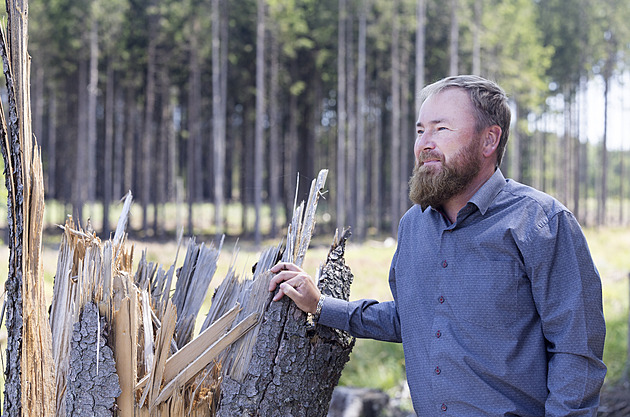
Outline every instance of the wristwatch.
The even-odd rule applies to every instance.
[[[316,310],[313,316],[314,321],[317,322],[319,319],[324,301],[324,299],[327,297],[323,294],[321,294],[316,307]]]

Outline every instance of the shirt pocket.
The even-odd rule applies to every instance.
[[[518,288],[521,275],[518,263],[513,261],[489,261],[483,262],[467,263],[465,270],[455,272],[449,281],[452,301],[451,306],[456,317],[485,328],[507,327],[517,319],[518,305]]]

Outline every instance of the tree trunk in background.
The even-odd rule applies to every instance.
[[[399,180],[401,176],[400,163],[400,150],[401,146],[400,129],[401,108],[400,79],[400,33],[399,0],[392,0],[392,27],[391,58],[391,97],[392,101],[391,124],[390,171],[391,169],[390,182],[390,232],[392,236],[397,236],[398,216],[400,209]]]
[[[72,181],[73,187],[73,195],[72,199],[73,207],[73,215],[80,224],[83,220],[83,206],[86,200],[86,189],[87,183],[86,179],[88,155],[87,121],[88,117],[87,112],[88,106],[87,89],[87,72],[88,70],[85,59],[80,58],[78,68],[78,91],[77,126],[76,149],[76,162],[74,176]]]
[[[582,80],[580,79],[574,99],[575,118],[573,118],[574,122],[574,131],[572,159],[573,159],[573,212],[577,220],[581,220],[581,197],[580,193],[581,185],[582,168],[581,151],[581,117],[581,104],[579,100],[580,94],[582,87]]]
[[[114,74],[112,58],[110,56],[107,60],[107,70],[105,112],[105,124],[103,170],[102,169],[103,179],[103,217],[102,236],[107,237],[111,231],[109,223],[109,211],[112,199],[113,160],[114,142],[114,129],[115,95]]]
[[[227,76],[227,61],[226,57],[227,45],[227,30],[224,34],[222,19],[220,19],[222,3],[220,0],[212,0],[212,89],[213,99],[212,103],[213,121],[213,138],[214,196],[216,237],[224,233],[224,198],[226,139],[226,107],[227,93],[225,87]]]
[[[384,114],[382,115],[376,115],[374,128],[370,130],[370,141],[371,173],[371,182],[370,187],[371,191],[370,202],[370,211],[371,225],[377,230],[382,230],[383,208],[384,198],[381,198],[383,189],[384,166],[384,157],[381,145],[380,139],[384,134],[383,124]]]
[[[451,14],[450,37],[449,53],[450,57],[449,75],[451,76],[458,75],[459,71],[459,26],[458,15],[457,11],[459,7],[459,3],[458,0],[451,0]]]
[[[370,2],[369,0],[362,0],[359,5],[358,53],[357,76],[357,122],[356,137],[357,141],[356,154],[356,187],[357,191],[356,202],[356,223],[355,232],[359,241],[363,241],[366,236],[366,210],[365,206],[366,196],[367,178],[366,162],[365,158],[367,142],[365,124],[366,120],[365,115],[365,110],[367,106],[366,97],[366,77],[367,67],[366,48],[367,26],[367,12]]]
[[[416,13],[416,36],[415,63],[416,67],[415,74],[415,115],[417,116],[419,112],[421,104],[419,94],[425,83],[425,65],[426,43],[426,0],[417,0]]]
[[[87,158],[86,171],[82,173],[82,180],[86,182],[87,188],[86,192],[87,196],[87,201],[94,202],[96,198],[96,153],[97,131],[97,119],[98,81],[99,76],[98,65],[99,54],[98,39],[98,25],[95,16],[91,15],[91,20],[89,38],[89,48],[90,52],[89,65],[89,78],[87,88],[87,147],[86,154]]]
[[[8,22],[7,27],[8,40],[2,35],[0,46],[7,89],[9,125],[5,119],[5,111],[0,104],[0,140],[5,169],[5,182],[8,193],[9,264],[5,288],[5,297],[7,340],[5,371],[3,415],[8,417],[37,416],[55,416],[55,390],[51,332],[48,322],[43,284],[43,270],[41,253],[44,203],[44,189],[40,149],[34,139],[31,124],[30,81],[30,58],[27,51],[28,1],[7,1]]]
[[[335,173],[336,183],[336,220],[337,228],[340,229],[346,224],[346,209],[345,205],[346,193],[346,143],[347,139],[346,134],[347,125],[346,94],[346,50],[347,44],[346,37],[347,15],[347,0],[339,0],[338,35],[337,67],[338,71],[337,90],[337,153],[336,157],[337,161],[337,168]]]
[[[284,159],[284,183],[283,183],[285,199],[285,213],[287,213],[287,219],[293,208],[293,203],[292,198],[297,186],[297,175],[299,172],[297,166],[298,136],[297,115],[295,111],[290,111],[288,117],[288,132],[284,141],[285,156]],[[289,93],[289,97],[290,109],[297,109],[297,95]],[[292,78],[296,78],[296,74],[297,70],[295,65],[291,66]]]
[[[123,187],[122,191],[131,190],[133,187],[133,171],[134,151],[135,135],[136,137],[138,114],[134,95],[134,91],[131,86],[127,86],[125,93],[125,120],[124,143],[123,158],[124,162],[123,181]]]
[[[357,123],[356,88],[357,84],[355,62],[356,56],[354,52],[354,34],[353,14],[349,10],[346,28],[346,85],[347,109],[346,113],[347,119],[347,161],[345,202],[346,210],[346,216],[345,224],[354,227],[356,226],[357,208],[357,173],[356,169],[357,163],[357,128],[356,123]]]
[[[472,59],[472,74],[477,75],[481,75],[481,56],[480,49],[481,51],[480,40],[480,33],[483,26],[482,18],[483,6],[482,0],[474,0],[474,5],[473,18],[474,22],[473,29],[473,36]]]
[[[266,92],[265,83],[265,60],[266,0],[257,0],[257,20],[256,65],[256,103],[254,157],[254,198],[255,214],[254,239],[256,247],[260,246],[262,240],[260,226],[261,209],[262,204],[263,166],[264,125]]]
[[[175,141],[172,118],[171,89],[169,75],[162,58],[162,62],[158,70],[158,74],[160,102],[160,126],[157,135],[158,142],[156,160],[157,166],[162,168],[157,170],[156,187],[155,193],[156,203],[154,222],[154,228],[156,236],[162,236],[164,232],[165,208],[165,204],[168,200],[168,195],[170,172],[169,162],[170,158],[170,142]],[[176,229],[176,233],[180,232]]]
[[[409,40],[411,34],[407,33],[407,28],[403,27],[401,46],[403,52],[400,62],[400,83],[401,87],[400,92],[401,97],[400,134],[400,142],[401,142],[399,159],[400,163],[400,174],[397,187],[399,203],[398,204],[399,211],[395,215],[393,220],[397,227],[400,219],[411,203],[408,196],[408,179],[411,173],[409,166],[413,153],[413,142],[410,143],[410,139],[414,138],[415,127],[411,128],[410,120],[411,114],[410,103],[412,102],[408,86],[412,84],[410,77],[410,59],[412,51],[412,46]]]
[[[49,196],[53,198],[58,198],[56,187],[57,167],[56,161],[57,151],[57,98],[54,89],[51,89],[49,93],[49,110],[47,130],[48,134],[48,161],[46,177],[47,179],[47,191]]]
[[[189,78],[188,105],[188,130],[189,134],[187,148],[187,174],[186,178],[187,188],[188,214],[188,235],[194,235],[193,222],[193,204],[197,201],[198,195],[198,185],[201,168],[198,161],[200,156],[198,150],[201,139],[201,71],[198,53],[198,40],[199,22],[197,18],[193,16],[191,39],[190,37]]]
[[[147,51],[144,121],[141,145],[142,154],[140,159],[142,184],[141,188],[142,220],[142,229],[145,235],[149,231],[148,218],[148,207],[154,194],[152,191],[152,186],[154,182],[153,173],[153,161],[155,149],[154,139],[155,135],[154,120],[156,89],[157,43],[157,22],[158,16],[151,15],[149,19],[149,41]]]
[[[517,181],[522,181],[521,175],[522,157],[520,135],[518,127],[518,122],[516,122],[510,131],[510,167],[509,176]],[[516,100],[511,101],[514,107],[514,109],[512,116],[513,120],[518,121],[519,116],[519,108]]]
[[[607,164],[608,160],[607,149],[608,121],[609,99],[611,75],[612,71],[608,62],[604,71],[604,121],[602,141],[602,146],[600,151],[601,157],[601,180],[599,190],[599,196],[597,210],[597,226],[605,226],[606,219],[607,181]]]
[[[280,48],[276,27],[273,35],[270,40],[271,47],[270,56],[270,82],[269,115],[270,122],[269,137],[269,202],[271,214],[271,237],[276,238],[278,234],[278,209],[280,205],[281,166],[282,154],[280,144],[281,124],[279,98],[279,73],[280,67],[279,58]]]

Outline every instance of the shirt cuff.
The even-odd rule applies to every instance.
[[[323,303],[320,316],[317,323],[329,327],[331,327],[343,330],[347,330],[348,324],[347,310],[348,308],[348,301],[347,301],[326,296]]]

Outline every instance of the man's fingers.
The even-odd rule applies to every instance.
[[[296,298],[300,296],[300,294],[293,286],[288,283],[282,283],[280,286],[280,291],[281,291],[290,298],[295,301],[297,299]]]
[[[269,285],[269,291],[274,291],[279,284],[285,281],[292,279],[297,275],[296,272],[290,271],[283,271],[278,273],[270,280]]]
[[[295,264],[287,262],[279,262],[271,268],[270,269],[271,272],[276,273],[286,270],[289,271],[299,272],[303,272],[303,270]]]

